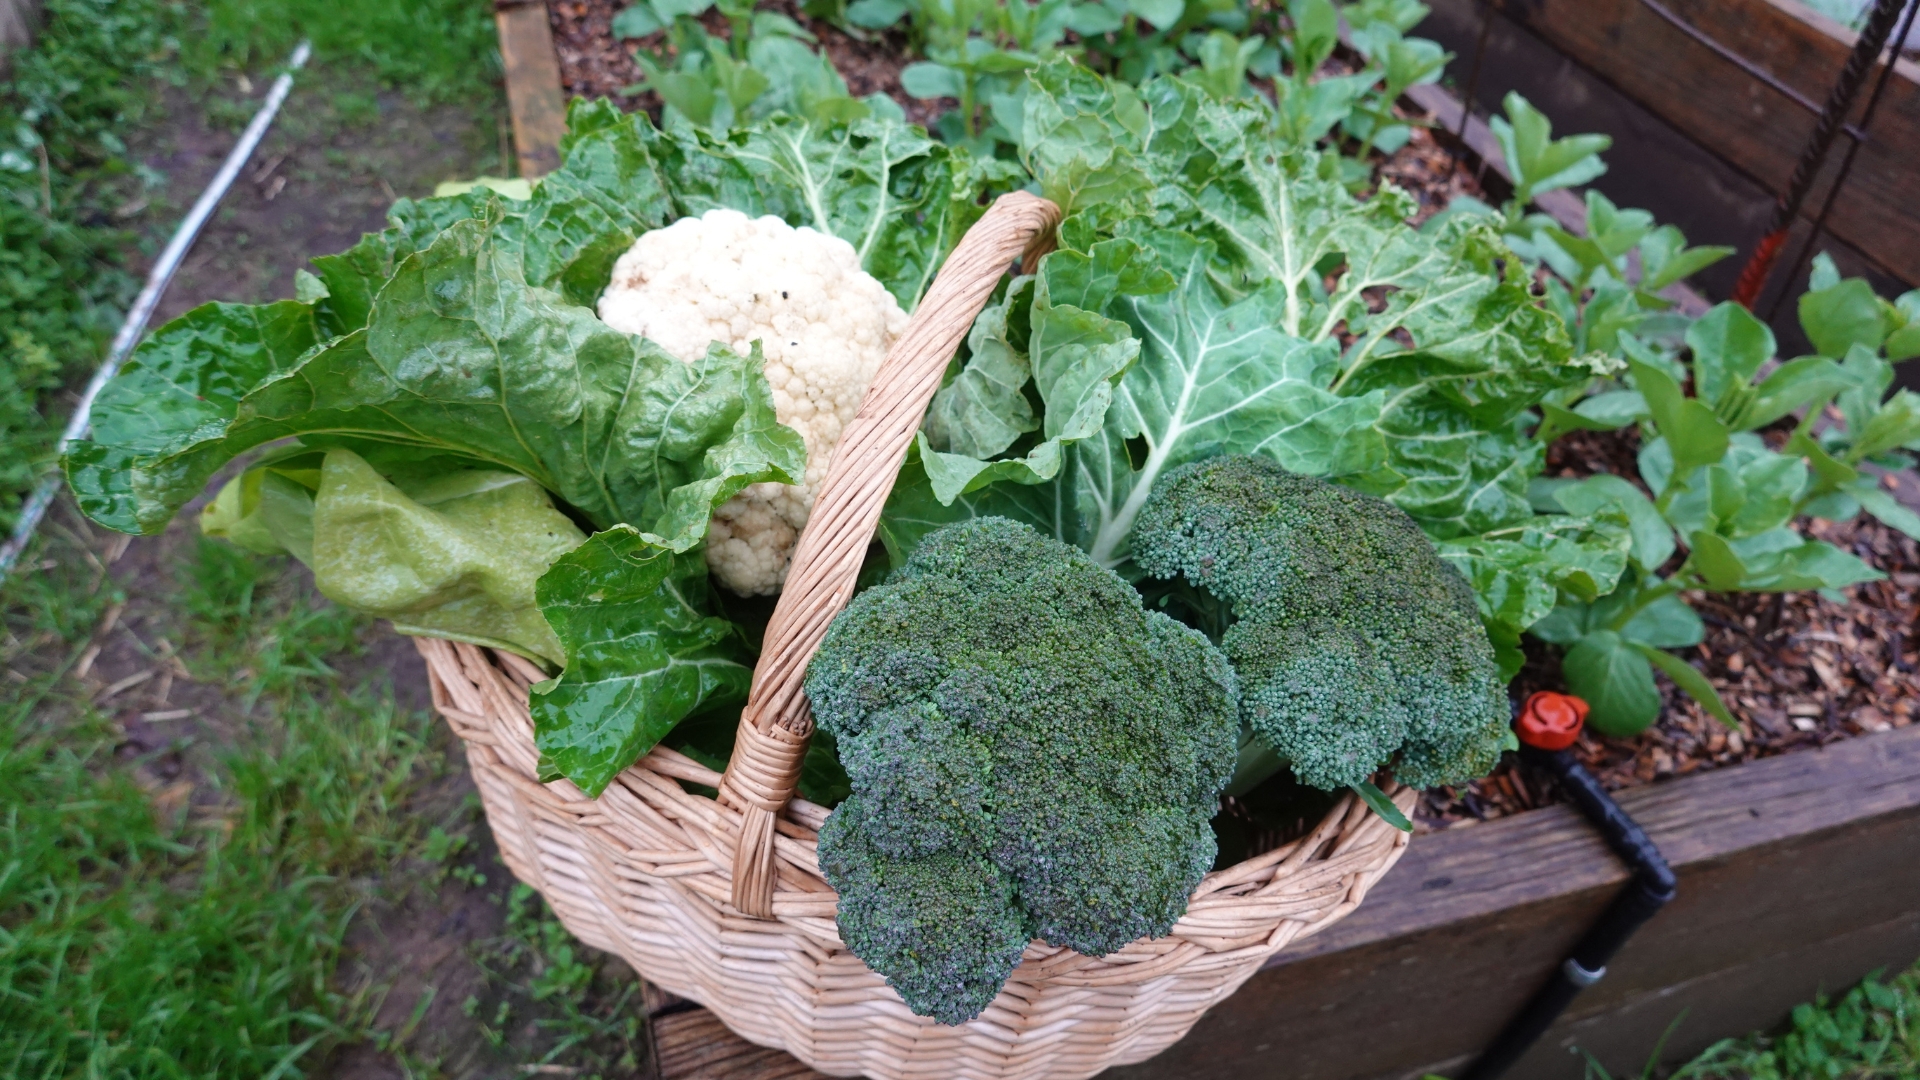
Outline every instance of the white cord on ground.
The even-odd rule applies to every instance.
[[[205,190],[177,228],[153,266],[144,285],[114,339],[108,355],[85,388],[55,452],[62,455],[73,441],[85,438],[90,428],[90,411],[99,392],[116,373],[139,340],[170,281],[205,224],[267,132],[292,87],[293,73],[303,67],[311,53],[310,43],[302,41],[288,60],[286,71],[276,79],[262,105]],[[58,491],[64,477],[57,466],[39,483],[23,506],[12,535],[0,549],[0,580],[10,574]]]

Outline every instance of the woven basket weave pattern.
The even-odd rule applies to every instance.
[[[515,875],[541,892],[570,931],[588,944],[623,957],[650,981],[711,1008],[729,1027],[751,1041],[783,1049],[830,1075],[1001,1080],[1089,1077],[1112,1065],[1145,1060],[1178,1040],[1207,1009],[1228,995],[1278,949],[1347,915],[1403,852],[1407,839],[1349,796],[1310,836],[1206,878],[1173,933],[1098,960],[1036,943],[983,1016],[961,1027],[944,1027],[915,1014],[839,940],[834,919],[836,896],[818,872],[814,838],[827,810],[796,799],[777,820],[773,920],[744,917],[730,906],[731,866],[741,812],[684,789],[679,781],[715,788],[721,775],[667,748],[657,748],[592,800],[566,781],[538,784],[526,686],[542,675],[517,658],[439,640],[416,640],[427,661],[435,705],[462,740],[502,857]],[[1403,790],[1395,800],[1410,812],[1413,793]]]
[[[790,797],[813,722],[800,686],[807,662],[834,615],[845,605],[899,464],[950,357],[1007,267],[1018,257],[1028,269],[1049,244],[1059,209],[1029,194],[1001,198],[950,256],[882,366],[836,452],[772,619],[726,776],[664,747],[656,748],[591,800],[566,780],[540,784],[527,690],[545,675],[519,657],[437,639],[418,639],[437,708],[461,738],[502,856],[513,874],[539,891],[573,935],[626,959],[648,980],[705,1005],[745,1039],[786,1050],[815,1069],[832,1075],[973,1080],[1068,1080],[1150,1057],[1179,1039],[1210,1006],[1229,995],[1279,948],[1346,915],[1404,851],[1406,838],[1347,795],[1310,835],[1204,879],[1172,933],[1099,959],[1034,942],[993,1004],[965,1026],[947,1027],[915,1014],[840,941],[835,924],[836,894],[820,874],[814,842],[828,810]],[[1414,793],[1400,790],[1394,799],[1410,812]]]

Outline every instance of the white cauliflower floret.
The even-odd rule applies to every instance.
[[[879,364],[908,319],[887,288],[860,267],[854,248],[846,241],[769,216],[751,219],[737,210],[717,209],[642,235],[616,263],[611,281],[598,303],[599,318],[616,329],[648,338],[683,362],[695,362],[717,340],[745,355],[753,341],[760,341],[778,420],[802,435],[808,458],[800,484],[761,483],[749,486],[715,511],[708,536],[707,557],[711,571],[727,588],[744,595],[776,594],[784,582],[800,530],[804,527],[845,425],[852,419]]]

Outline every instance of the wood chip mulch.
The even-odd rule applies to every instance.
[[[1611,791],[1909,726],[1920,712],[1920,543],[1864,515],[1848,523],[1806,522],[1802,532],[1851,552],[1887,575],[1887,580],[1850,587],[1844,604],[1812,592],[1777,594],[1688,593],[1686,598],[1707,625],[1703,644],[1678,653],[1705,673],[1740,723],[1736,730],[1721,724],[1661,675],[1656,675],[1666,706],[1656,725],[1633,739],[1610,739],[1585,731],[1574,751]],[[1458,827],[1560,801],[1552,787],[1509,761],[1491,775],[1464,787],[1429,790],[1415,813],[1421,831]],[[1589,475],[1602,470],[1633,478],[1637,438],[1631,433],[1580,433],[1560,439],[1549,456],[1548,475]],[[1514,686],[1520,697],[1536,689],[1564,689],[1556,651],[1528,641],[1529,662]],[[1911,499],[1911,476],[1888,477],[1885,485]]]

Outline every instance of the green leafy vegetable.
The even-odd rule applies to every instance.
[[[654,745],[683,718],[701,709],[743,702],[751,682],[751,656],[734,624],[710,614],[707,569],[698,553],[676,553],[651,542],[635,528],[618,526],[599,533],[560,559],[539,579],[537,599],[567,655],[567,668],[558,679],[535,686],[531,704],[543,769],[566,776],[590,796],[597,796],[617,774]]]
[[[103,525],[153,533],[234,458],[280,443],[219,494],[203,519],[209,531],[257,550],[288,550],[314,568],[319,589],[343,604],[393,619],[402,630],[506,647],[567,672],[535,702],[536,734],[550,765],[594,793],[690,711],[736,704],[751,660],[743,638],[711,609],[701,548],[713,509],[750,484],[796,482],[806,463],[801,436],[778,423],[757,345],[743,356],[719,344],[690,364],[601,322],[591,309],[618,258],[641,233],[719,206],[778,217],[848,240],[864,266],[910,308],[959,234],[982,212],[982,189],[1012,172],[940,145],[893,119],[772,116],[745,129],[661,131],[602,102],[573,109],[561,167],[519,199],[484,190],[395,205],[390,228],[314,265],[295,300],[260,306],[207,305],[158,330],[98,400],[93,439],[75,445],[65,464],[81,507]],[[592,578],[591,594],[625,599],[597,615],[572,605],[580,594],[537,587],[550,564],[571,586]],[[577,522],[613,532],[586,544]]]
[[[903,473],[883,522],[883,538],[899,553],[941,522],[982,514],[1009,516],[1076,544],[1107,565],[1125,565],[1135,518],[1157,478],[1187,462],[1227,453],[1258,454],[1300,473],[1333,477],[1399,504],[1437,538],[1468,538],[1503,529],[1523,530],[1536,518],[1525,493],[1542,453],[1525,435],[1526,413],[1547,392],[1588,383],[1595,370],[1571,357],[1560,321],[1534,303],[1524,280],[1498,271],[1504,250],[1487,225],[1462,220],[1431,236],[1403,224],[1411,206],[1390,188],[1364,203],[1355,199],[1252,103],[1219,101],[1194,84],[1161,78],[1135,91],[1067,65],[1049,65],[1034,73],[1026,99],[1021,151],[1042,186],[1078,208],[1061,229],[1062,249],[1042,262],[1041,279],[1051,281],[1056,263],[1095,267],[1110,258],[1132,276],[1105,269],[1082,309],[1123,325],[1138,342],[1139,358],[1121,372],[1097,429],[1063,445],[1058,472],[1033,468],[1021,442],[957,470],[954,447],[926,444]],[[1595,571],[1583,588],[1609,589],[1627,541],[1623,530],[1610,527],[1559,533],[1551,562],[1507,548],[1504,582],[1537,599],[1497,608],[1522,619],[1540,612],[1563,563]],[[1012,354],[1036,374],[1061,362],[1039,332],[1042,305],[1035,292],[1032,336],[1010,333],[976,381],[1003,385],[1019,375]],[[1038,405],[1002,392],[1008,431],[1039,416],[1050,434],[1063,404],[1040,388]],[[1072,398],[1077,427],[1093,396]],[[1502,633],[1516,641],[1524,621]],[[968,386],[969,368],[951,386]]]

